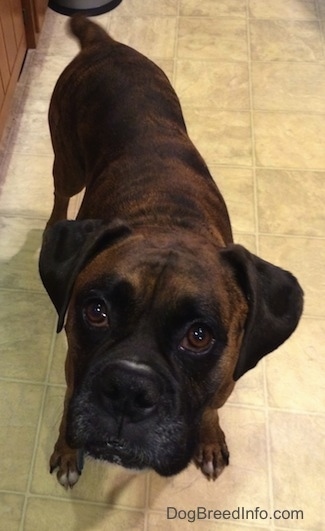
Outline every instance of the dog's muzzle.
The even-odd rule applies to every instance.
[[[120,358],[107,361],[100,358],[89,370],[71,400],[69,405],[66,436],[70,446],[78,450],[80,455],[84,453],[94,458],[122,465],[127,468],[140,469],[151,468],[160,474],[166,476],[175,474],[186,467],[193,455],[197,442],[199,414],[194,415],[189,401],[184,400],[182,388],[176,378],[165,369],[157,364]]]

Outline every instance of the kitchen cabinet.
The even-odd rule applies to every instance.
[[[22,66],[27,48],[22,6],[21,0],[1,0],[0,13],[0,107],[0,135],[2,133],[9,110],[16,83]]]
[[[10,108],[15,88],[25,57],[28,48],[36,47],[37,42],[43,22],[47,5],[47,0],[0,0],[0,138],[3,131]]]

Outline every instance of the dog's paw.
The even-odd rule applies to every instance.
[[[83,466],[83,458],[81,452],[78,450],[69,449],[69,450],[62,451],[55,449],[50,459],[50,471],[51,475],[57,468],[57,478],[59,483],[66,489],[71,488],[77,483],[81,474]]]
[[[197,452],[194,458],[194,462],[208,480],[213,480],[217,479],[222,472],[225,467],[229,464],[229,452],[225,440],[221,442],[208,443],[200,443]]]

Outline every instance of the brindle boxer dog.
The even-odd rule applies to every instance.
[[[45,231],[40,259],[40,275],[58,314],[58,332],[65,326],[68,343],[66,366],[67,388],[59,437],[50,461],[51,472],[56,468],[61,485],[72,487],[79,478],[83,453],[130,468],[151,468],[164,477],[177,474],[193,460],[207,477],[215,479],[227,464],[229,456],[224,434],[219,425],[218,411],[230,394],[237,380],[264,356],[285,341],[295,329],[302,311],[302,291],[292,274],[257,257],[241,246],[233,244],[231,228],[225,203],[203,159],[188,137],[179,101],[166,76],[155,64],[133,49],[115,41],[100,27],[80,16],[71,19],[71,29],[80,41],[81,51],[60,76],[51,99],[49,119],[55,157],[53,170],[55,189],[54,207]],[[66,221],[69,198],[85,188],[85,194],[76,221]]]

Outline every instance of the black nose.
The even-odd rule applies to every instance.
[[[122,415],[132,422],[137,422],[151,415],[155,410],[161,395],[161,383],[157,374],[148,366],[143,364],[139,364],[125,360],[110,363],[101,374],[99,387],[100,397],[100,401],[105,410],[117,418]]]

